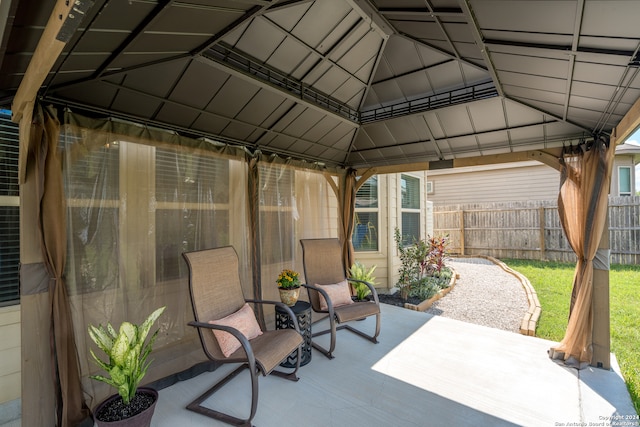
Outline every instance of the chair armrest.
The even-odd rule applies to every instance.
[[[369,282],[357,279],[348,278],[347,280],[350,282],[356,282],[365,284],[370,290],[376,304],[379,304],[379,298],[376,290],[374,286],[370,283]]]
[[[247,356],[248,362],[252,370],[255,370],[255,357],[250,343],[248,339],[237,329],[229,326],[221,325],[217,325],[209,323],[202,322],[190,321],[188,325],[198,328],[202,328],[214,330],[221,330],[232,334],[241,344]]]
[[[290,307],[280,301],[265,300],[245,299],[245,301],[249,303],[266,304],[274,305],[279,307],[285,310],[289,316],[293,323],[296,331],[301,335],[297,318],[295,314]]]

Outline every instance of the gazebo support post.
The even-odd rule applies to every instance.
[[[609,267],[610,257],[609,216],[607,215],[596,258],[605,262],[594,262],[592,303],[593,311],[593,318],[592,341],[593,349],[591,365],[595,367],[601,368],[609,370],[611,366],[610,359],[611,348],[610,343],[610,298],[609,291],[610,281],[609,277],[610,273]]]

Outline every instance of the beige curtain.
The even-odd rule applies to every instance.
[[[247,209],[247,164],[244,151],[201,140],[188,140],[172,133],[114,121],[93,121],[74,115],[68,118],[62,133],[62,147],[65,157],[64,169],[69,248],[65,274],[73,318],[73,329],[78,347],[82,385],[88,406],[92,408],[117,391],[103,383],[90,379],[89,375],[101,373],[89,354],[90,349],[102,354],[88,338],[87,326],[110,323],[117,328],[124,320],[138,323],[159,306],[167,307],[157,323],[160,330],[152,355],[153,362],[142,385],[167,379],[178,372],[184,379],[197,372],[206,360],[195,329],[186,324],[193,318],[188,289],[188,271],[181,254],[185,251],[230,245],[239,253],[244,290],[248,296],[253,295]]]
[[[274,156],[263,156],[256,166],[258,187],[256,196],[257,206],[256,212],[259,232],[258,248],[261,278],[260,295],[266,300],[279,300],[276,279],[282,269],[291,269],[298,272],[303,281],[302,253],[299,239],[310,238],[336,237],[338,232],[337,223],[337,200],[327,181],[319,171],[302,168],[295,162],[284,160]],[[274,319],[273,310],[264,315],[269,326]],[[301,298],[306,300],[306,292],[301,292]]]
[[[61,160],[58,154],[58,146],[60,131],[60,125],[52,109],[44,108],[39,104],[35,106],[30,142],[30,149],[34,156],[37,173],[37,189],[39,202],[37,215],[44,261],[49,275],[49,290],[51,301],[52,330],[51,347],[55,378],[52,379],[56,385],[56,404],[57,426],[75,426],[88,416],[88,409],[84,403],[80,381],[79,368],[68,296],[63,277],[66,261],[67,250],[66,219]]]
[[[197,372],[205,359],[196,331],[186,323],[193,318],[188,291],[187,270],[181,255],[182,251],[230,245],[238,251],[244,293],[248,297],[279,298],[275,281],[280,268],[294,268],[302,272],[300,238],[335,237],[338,233],[338,203],[324,176],[326,168],[254,153],[206,140],[191,140],[171,133],[111,120],[93,120],[73,114],[68,117],[62,133],[62,146],[65,157],[64,175],[67,204],[69,251],[65,272],[73,319],[73,329],[78,346],[82,387],[90,409],[116,390],[88,377],[100,371],[91,360],[89,349],[95,347],[88,337],[87,326],[110,322],[116,327],[124,320],[140,322],[158,306],[168,306],[158,322],[160,330],[152,355],[153,362],[143,382],[167,385],[167,378],[179,373],[184,379]],[[274,314],[265,313],[268,323]]]
[[[248,169],[247,190],[248,201],[249,229],[251,248],[251,263],[254,267],[252,270],[252,287],[253,293],[251,296],[245,295],[245,298],[254,298],[261,299],[262,292],[261,287],[261,265],[260,261],[261,257],[260,232],[259,201],[260,178],[259,173],[258,162],[260,155],[259,152],[257,156],[247,156]],[[262,304],[255,304],[254,308],[260,323],[261,328],[265,329],[264,313]]]
[[[352,243],[352,238],[354,226],[355,208],[356,184],[356,170],[350,168],[344,177],[340,190],[341,198],[341,228],[342,234],[341,238],[343,247],[343,259],[345,267],[348,270],[354,262],[354,251]]]
[[[565,336],[559,345],[550,349],[550,357],[564,360],[567,365],[584,367],[591,362],[592,350],[593,309],[592,304],[593,280],[593,264],[605,224],[608,205],[608,194],[615,147],[609,147],[609,139],[601,136],[591,144],[581,144],[574,153],[569,153],[563,160],[561,168],[561,184],[558,202],[560,219],[566,236],[577,257],[577,262],[574,274],[569,320]]]

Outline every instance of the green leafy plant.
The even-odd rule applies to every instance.
[[[301,285],[298,273],[292,270],[288,269],[284,269],[279,275],[276,281],[278,288],[283,289],[294,289],[300,287]]]
[[[369,283],[375,286],[375,278],[373,274],[377,266],[375,265],[368,269],[360,262],[356,261],[351,267],[349,271],[350,275],[350,278],[357,280],[361,280]],[[364,300],[371,292],[370,288],[363,283],[356,282],[352,282],[354,288],[356,292],[356,296],[358,300]]]
[[[396,284],[399,289],[401,298],[404,300],[408,299],[412,287],[416,286],[421,269],[421,265],[418,260],[417,253],[418,249],[416,245],[405,246],[399,229],[396,226],[395,230],[394,237],[401,262],[401,266],[399,270],[399,278],[397,284]]]
[[[399,289],[401,298],[406,301],[410,295],[423,299],[428,299],[440,290],[448,286],[451,274],[445,263],[448,253],[447,247],[449,243],[449,236],[431,237],[426,241],[422,240],[415,241],[409,245],[405,245],[399,230],[396,226],[394,237],[401,262],[401,266],[399,270],[399,279],[396,285]],[[442,278],[442,280],[433,280],[436,278]]]
[[[146,339],[153,324],[167,307],[161,307],[156,310],[139,326],[126,322],[121,323],[118,333],[109,322],[105,327],[101,325],[96,326],[90,325],[88,329],[89,335],[94,342],[109,358],[108,362],[103,361],[90,349],[91,355],[98,366],[107,372],[108,376],[98,375],[92,375],[90,378],[106,383],[116,388],[127,406],[136,393],[139,384],[146,372],[151,362],[147,360],[158,333],[157,329],[145,344]]]

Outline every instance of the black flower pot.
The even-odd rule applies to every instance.
[[[129,405],[124,405],[121,396],[117,394],[111,396],[98,405],[94,412],[94,418],[98,427],[150,427],[151,421],[158,398],[158,394],[156,390],[149,388],[141,387],[137,389],[136,394]]]

